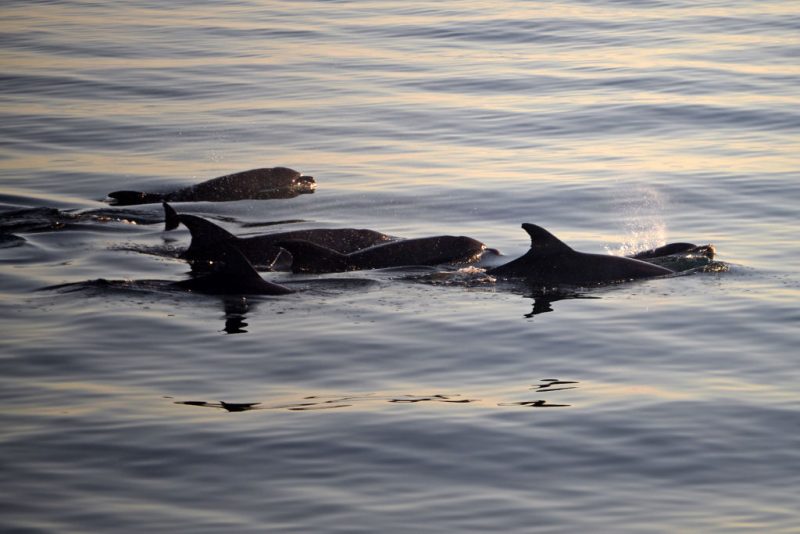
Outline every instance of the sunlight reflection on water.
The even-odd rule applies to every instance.
[[[727,532],[736,527],[787,533],[796,528],[798,461],[796,362],[800,256],[797,251],[798,8],[794,1],[728,4],[588,2],[464,2],[152,3],[6,3],[0,49],[0,212],[21,208],[57,208],[75,215],[52,227],[31,218],[11,221],[0,255],[0,391],[7,530],[321,532],[630,530]],[[158,204],[93,218],[107,192],[124,189],[170,190],[241,170],[287,165],[318,178],[317,192],[292,199],[181,203],[180,211],[211,218],[239,236],[293,227],[359,227],[405,237],[447,234],[472,236],[514,259],[531,246],[521,222],[540,224],[580,251],[622,254],[676,241],[714,244],[726,270],[567,292],[544,291],[491,281],[474,273],[364,272],[323,283],[301,283],[289,297],[224,298],[168,291],[169,283],[189,277],[188,266],[175,256],[190,242],[185,229],[165,233]],[[268,279],[291,283],[289,273],[262,273]]]

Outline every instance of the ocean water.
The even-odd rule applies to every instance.
[[[797,2],[581,1],[470,1],[119,2],[58,0],[50,2],[5,1],[0,10],[0,381],[0,531],[9,532],[800,532],[800,365],[800,246],[800,6]],[[282,165],[316,177],[317,192],[289,199],[178,203],[177,210],[211,218],[238,235],[254,235],[275,228],[360,227],[405,237],[441,234],[469,235],[515,258],[530,246],[521,222],[540,224],[579,250],[620,254],[679,240],[715,245],[724,270],[549,294],[504,283],[386,269],[316,277],[264,272],[265,277],[300,289],[288,297],[207,296],[171,290],[146,280],[183,280],[189,267],[172,256],[190,242],[187,230],[163,231],[160,205],[108,208],[106,193],[120,189],[166,191],[237,171]]]

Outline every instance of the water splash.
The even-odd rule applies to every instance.
[[[620,256],[631,255],[641,251],[657,247],[666,243],[667,230],[663,214],[664,208],[668,203],[668,199],[664,193],[652,187],[642,186],[637,186],[625,191],[616,201],[617,206],[615,211],[621,214],[625,235],[624,242],[616,247],[609,245],[604,246],[609,254]]]

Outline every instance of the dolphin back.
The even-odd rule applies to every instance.
[[[609,255],[578,252],[574,250],[545,229],[529,223],[521,225],[531,237],[531,248],[526,254],[505,264],[488,270],[487,274],[508,278],[523,278],[532,283],[558,286],[563,285],[575,285],[612,283],[636,279],[668,275],[674,273],[670,269],[640,260]]]
[[[276,245],[288,251],[292,256],[292,264],[291,268],[293,272],[320,273],[341,272],[350,270],[351,266],[347,255],[340,253],[328,248],[303,240],[287,240],[276,243]]]
[[[313,193],[316,183],[313,177],[301,175],[298,171],[284,167],[260,168],[235,173],[208,180],[195,185],[179,189],[165,195],[165,200],[176,201],[228,201],[250,199],[269,199],[292,198],[304,193]]]
[[[248,199],[266,199],[293,198],[301,194],[314,192],[316,183],[313,177],[304,175],[292,169],[284,167],[260,168],[231,174],[207,180],[198,184],[181,188],[164,194],[125,190],[108,193],[113,205],[131,205],[157,203],[164,201],[179,202],[202,201],[228,201]]]
[[[115,191],[108,194],[108,197],[112,198],[114,202],[111,203],[114,205],[121,206],[145,204],[157,203],[164,200],[164,195],[155,193],[150,193],[138,191],[133,191],[123,190],[121,191]]]
[[[685,243],[680,242],[676,243],[670,243],[660,247],[639,252],[629,257],[636,259],[646,259],[657,258],[665,256],[687,252],[697,248],[697,246],[691,243]]]

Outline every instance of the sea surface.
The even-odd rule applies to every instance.
[[[800,3],[794,1],[391,1],[5,1],[0,10],[0,528],[4,532],[206,532],[369,533],[380,532],[800,532]],[[299,290],[287,296],[212,296],[176,291],[167,283],[188,278],[188,264],[174,257],[190,243],[187,229],[164,232],[160,204],[113,208],[104,199],[114,189],[167,191],[233,172],[285,165],[317,178],[317,192],[288,199],[176,203],[178,211],[207,217],[239,236],[296,228],[366,227],[396,236],[469,235],[513,258],[530,248],[521,222],[538,223],[578,250],[620,255],[675,241],[715,245],[722,268],[662,279],[549,292],[461,272],[393,269],[313,276],[265,272],[261,275]]]

